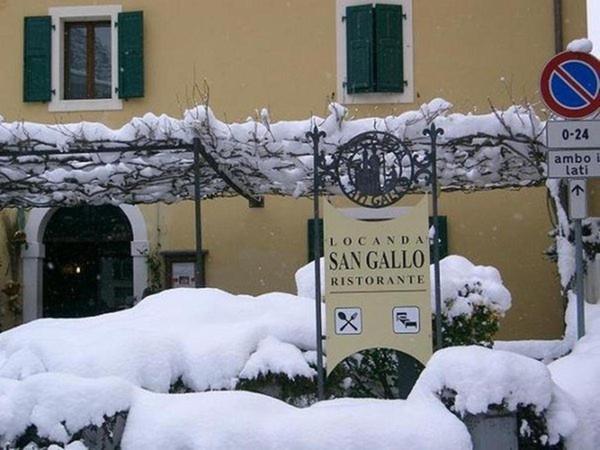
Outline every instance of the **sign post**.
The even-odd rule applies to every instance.
[[[436,191],[435,138],[444,132],[432,125],[436,135],[432,139],[432,151],[423,155],[409,149],[402,140],[390,133],[378,131],[361,133],[341,146],[328,159],[319,149],[319,141],[323,134],[316,129],[306,135],[312,140],[315,160],[314,218],[318,218],[318,185],[335,182],[347,199],[359,206],[344,215],[328,202],[324,203],[325,304],[327,312],[327,373],[331,373],[337,364],[354,353],[374,348],[387,348],[405,353],[400,358],[424,365],[432,354],[432,337],[429,252],[430,242],[428,221],[429,205],[427,197],[421,199],[416,205],[401,208],[404,212],[400,217],[378,214],[378,220],[355,220],[356,212],[360,216],[366,211],[387,211],[416,185],[430,185]],[[320,287],[317,261],[315,265],[317,316],[317,340],[320,340]],[[411,376],[398,359],[399,372],[409,381]],[[439,258],[438,239],[433,239],[434,261]],[[319,256],[317,227],[314,234],[315,256]],[[436,311],[437,327],[441,332],[441,307]],[[434,221],[437,225],[437,198],[433,197]],[[317,360],[322,360],[322,348],[317,345]],[[439,285],[439,264],[434,264],[437,282]],[[436,304],[440,304],[440,290],[438,285],[436,291]],[[323,377],[319,381],[319,398],[323,392]],[[443,344],[440,337],[437,344],[439,348]]]
[[[600,62],[589,53],[567,51],[554,56],[546,65],[542,73],[540,87],[543,100],[552,111],[567,120],[547,122],[548,178],[569,179],[569,214],[574,223],[578,338],[585,334],[583,267],[582,220],[587,217],[587,203],[586,178],[600,177],[600,120],[581,120],[595,113],[600,107]]]

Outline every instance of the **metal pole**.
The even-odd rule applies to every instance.
[[[319,208],[320,175],[319,168],[319,139],[326,134],[319,131],[315,124],[312,132],[307,133],[306,136],[312,140],[313,144],[313,243],[314,268],[315,282],[315,302],[316,324],[317,373],[317,395],[319,400],[324,400],[324,383],[322,334],[321,287],[321,252],[320,247],[321,235],[319,219],[320,215]]]
[[[194,138],[193,142],[194,164],[194,193],[195,215],[195,242],[196,246],[195,253],[195,287],[199,288],[204,286],[203,271],[202,238],[201,207],[200,162],[200,148],[203,147],[199,138]]]
[[[582,219],[574,219],[575,242],[576,262],[576,285],[577,307],[577,325],[578,339],[584,336],[585,332],[585,312],[584,291],[583,256],[582,231]]]
[[[438,234],[439,226],[438,203],[437,155],[437,136],[445,134],[442,128],[437,128],[433,122],[429,129],[424,129],[424,134],[430,136],[431,140],[431,151],[430,155],[431,161],[432,208],[434,230],[433,237],[434,281],[435,311],[436,322],[435,326],[436,340],[436,350],[443,348],[441,302],[441,281],[439,259],[439,239]]]

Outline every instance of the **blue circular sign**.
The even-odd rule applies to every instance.
[[[569,118],[580,118],[591,114],[600,107],[600,64],[596,58],[586,53],[574,52],[564,52],[554,57],[546,66],[542,74],[541,83],[542,97],[549,108],[561,116]]]

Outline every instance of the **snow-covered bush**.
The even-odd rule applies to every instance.
[[[442,401],[458,416],[484,414],[490,411],[507,411],[516,413],[519,421],[519,448],[525,450],[553,449],[574,432],[577,424],[577,418],[566,395],[554,382],[546,365],[533,359],[514,353],[494,350],[479,346],[466,346],[443,349],[433,355],[418,380],[408,399],[426,395],[433,395]]]
[[[442,313],[442,332],[444,346],[477,344],[491,346],[494,334],[499,330],[499,322],[511,305],[511,294],[503,284],[499,271],[495,268],[490,266],[476,266],[463,256],[451,255],[440,261]],[[435,302],[434,291],[432,288],[432,306],[435,311]],[[433,265],[430,272],[433,281]]]

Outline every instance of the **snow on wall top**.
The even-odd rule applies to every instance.
[[[446,132],[440,141],[437,165],[440,184],[447,189],[477,189],[538,184],[543,178],[543,145],[538,141],[544,125],[530,108],[513,106],[504,111],[480,115],[451,113],[452,104],[440,99],[434,99],[417,110],[383,118],[350,119],[346,108],[334,103],[329,106],[329,115],[324,118],[314,116],[304,120],[271,123],[266,109],[258,117],[242,123],[226,123],[217,119],[209,107],[201,105],[186,111],[181,119],[149,113],[133,119],[119,129],[111,129],[102,124],[86,122],[52,125],[24,122],[0,122],[0,206],[44,206],[77,204],[173,202],[193,197],[193,153],[188,149],[154,151],[150,153],[139,150],[140,146],[176,147],[182,144],[190,145],[197,137],[220,169],[246,191],[255,195],[267,194],[301,196],[310,195],[312,187],[312,148],[306,133],[316,127],[327,134],[319,148],[327,155],[358,134],[369,131],[387,131],[401,139],[410,150],[423,153],[429,149],[428,140],[422,133],[433,121]],[[202,196],[207,198],[235,193],[202,158],[201,164]],[[125,148],[131,150],[120,153],[93,153],[99,148]],[[51,149],[63,151],[60,155],[41,155]],[[336,187],[328,185],[329,192],[336,192]]]

